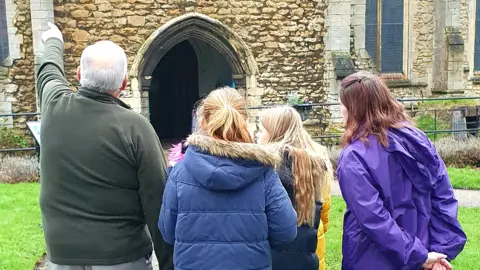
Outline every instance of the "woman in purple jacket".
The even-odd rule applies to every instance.
[[[347,205],[347,210],[344,217],[343,252],[342,270],[434,269],[452,269],[447,260],[453,260],[463,249],[466,242],[466,236],[457,219],[458,203],[454,196],[445,165],[432,144],[423,132],[413,126],[402,105],[394,98],[385,84],[380,78],[372,74],[363,72],[350,75],[342,81],[340,92],[341,111],[345,122],[345,132],[342,137],[343,150],[339,159],[337,172],[342,193]]]

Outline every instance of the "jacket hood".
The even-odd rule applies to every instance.
[[[423,194],[435,189],[438,177],[439,169],[439,158],[433,145],[424,133],[417,129],[411,126],[407,126],[399,129],[391,129],[388,133],[388,142],[389,144],[385,149],[390,152],[398,158],[400,164],[416,189]]]
[[[273,168],[277,167],[281,160],[279,154],[265,147],[255,144],[247,143],[231,142],[215,139],[205,135],[195,134],[188,137],[186,144],[188,145],[183,164],[199,184],[210,190],[237,190],[242,188],[259,179],[264,177],[265,172]]]

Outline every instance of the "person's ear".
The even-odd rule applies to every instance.
[[[76,72],[76,77],[77,81],[80,81],[81,75],[80,69],[81,71],[80,66],[78,66]]]
[[[122,85],[120,89],[120,91],[121,91],[125,90],[128,82],[128,76],[126,75],[122,83]]]

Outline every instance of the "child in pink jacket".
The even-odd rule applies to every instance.
[[[185,145],[185,141],[183,141],[179,143],[172,146],[173,147],[169,149],[168,158],[168,165],[167,172],[169,173],[172,167],[176,165],[179,161],[183,159],[187,146]]]

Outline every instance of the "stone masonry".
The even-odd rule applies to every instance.
[[[220,27],[238,34],[238,43],[244,42],[251,53],[255,74],[248,74],[246,85],[246,96],[251,106],[266,104],[283,104],[288,92],[296,91],[311,98],[315,102],[325,101],[325,95],[323,90],[324,46],[323,38],[325,29],[323,20],[326,4],[322,2],[289,0],[281,1],[170,1],[137,0],[121,1],[83,0],[76,3],[58,2],[55,7],[55,18],[65,35],[67,57],[65,58],[68,77],[73,81],[75,69],[79,61],[79,55],[86,45],[101,39],[112,39],[126,50],[131,68],[135,70],[134,59],[142,56],[141,48],[145,41],[160,27],[180,16],[193,16],[198,13],[217,20]],[[132,76],[131,93],[125,99],[135,110],[145,113],[148,109],[148,95],[139,89],[136,78]]]
[[[460,21],[459,25],[461,34],[464,39],[465,45],[465,60],[463,68],[465,73],[464,78],[465,87],[466,91],[465,95],[480,96],[480,75],[479,70],[475,70],[474,65],[475,36],[475,28],[480,26],[476,26],[476,10],[479,8],[478,3],[479,1],[466,0],[462,0],[460,6]]]
[[[277,104],[285,103],[287,94],[293,91],[310,98],[314,102],[336,102],[338,98],[338,85],[341,79],[350,72],[361,70],[379,72],[366,49],[366,0],[344,0],[314,1],[290,0],[267,1],[259,0],[94,0],[5,0],[10,54],[6,62],[0,64],[0,112],[31,112],[37,110],[34,77],[35,65],[42,53],[41,34],[46,28],[47,21],[54,20],[65,34],[66,56],[66,75],[75,88],[77,84],[74,78],[80,55],[85,46],[101,39],[113,40],[126,49],[129,61],[130,84],[123,99],[141,114],[148,112],[148,92],[142,90],[142,58],[162,35],[183,21],[192,18],[208,22],[211,31],[230,44],[240,59],[245,83],[238,88],[246,97],[250,106]],[[474,55],[476,0],[402,0],[404,4],[403,72],[396,74],[381,74],[397,97],[428,97],[434,95],[480,95],[480,71],[474,70]],[[315,109],[306,123],[315,126],[326,121],[338,122],[339,112],[338,107],[333,106],[328,109]]]
[[[0,63],[0,113],[10,113],[18,111],[23,111],[27,112],[35,110],[35,92],[33,89],[34,82],[33,61],[33,49],[31,45],[32,35],[32,30],[30,18],[30,9],[28,1],[18,0],[6,0],[6,11],[7,27],[9,43],[9,56],[4,63]],[[9,117],[1,119],[2,124],[13,125],[13,119]]]
[[[252,54],[259,73],[254,75],[255,89],[247,83],[247,97],[250,91],[260,91],[264,93],[263,100],[251,100],[251,105],[286,102],[284,98],[289,91],[298,91],[313,98],[316,103],[325,99],[322,89],[323,75],[323,14],[326,7],[323,3],[287,0],[283,1],[166,1],[140,0],[119,1],[83,0],[76,3],[58,1],[55,7],[55,18],[65,35],[67,57],[65,58],[68,77],[73,79],[75,70],[79,61],[79,55],[86,45],[101,39],[111,39],[127,50],[130,67],[142,45],[159,27],[181,15],[199,13],[217,20],[237,34],[247,45]],[[131,101],[134,108],[141,111],[142,106],[127,98],[127,102]]]
[[[328,103],[338,103],[339,98],[338,94],[339,88],[339,79],[335,70],[333,59],[333,54],[345,54],[349,55],[350,45],[350,36],[345,35],[342,33],[350,32],[351,19],[351,5],[350,0],[337,0],[331,2],[327,10],[328,40],[327,38],[325,56],[326,60],[325,77],[325,92],[328,93]],[[331,122],[341,123],[342,122],[340,110],[340,106],[330,106],[331,118]]]

